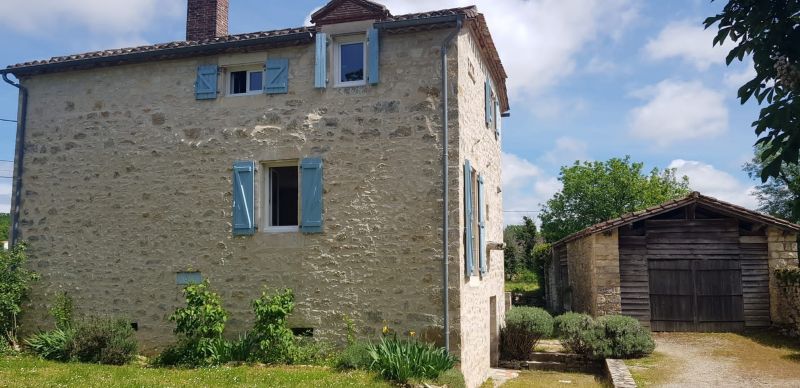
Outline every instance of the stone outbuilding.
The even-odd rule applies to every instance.
[[[637,318],[643,325],[654,331],[737,331],[753,327],[763,327],[782,322],[774,269],[798,266],[797,238],[800,225],[756,212],[694,192],[686,197],[594,225],[555,243],[546,286],[548,304],[553,310],[582,312],[594,315],[621,314]]]

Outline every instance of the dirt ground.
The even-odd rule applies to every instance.
[[[743,334],[721,333],[657,333],[653,336],[657,344],[655,354],[643,359],[625,361],[639,386],[668,387],[800,387],[800,341],[788,339],[770,332],[756,332]]]

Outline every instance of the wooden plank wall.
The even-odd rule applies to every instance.
[[[569,309],[572,302],[564,299],[569,296],[565,292],[565,291],[569,285],[567,245],[564,244],[554,249],[554,257],[557,280],[556,292],[555,301],[556,299],[559,311],[565,311]]]
[[[620,273],[622,314],[638,319],[643,326],[650,327],[651,314],[650,309],[647,251],[645,232],[643,228],[635,229],[630,226],[620,228],[619,235]]]
[[[763,230],[757,233],[748,233],[740,237],[740,250],[745,322],[745,327],[765,327],[771,324],[770,310],[769,277],[767,239]]]

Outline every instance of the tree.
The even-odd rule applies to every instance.
[[[771,177],[756,187],[755,194],[759,203],[759,211],[797,223],[800,222],[800,167],[797,163],[793,164],[783,162],[776,177]],[[753,161],[744,164],[744,170],[751,178],[755,179],[760,176],[764,164],[761,149],[757,147]]]
[[[533,251],[536,244],[537,234],[537,228],[533,220],[526,216],[523,219],[523,224],[519,225],[510,225],[505,228],[504,233],[504,241],[506,245],[504,252],[505,270],[507,280],[512,280],[515,275],[525,272],[535,272],[535,267]]]
[[[687,177],[678,178],[674,169],[659,170],[655,167],[648,175],[643,174],[643,164],[631,162],[630,157],[614,158],[604,162],[576,162],[571,166],[562,167],[559,178],[563,185],[562,190],[556,194],[542,206],[540,216],[542,233],[546,241],[553,242],[594,224],[687,195],[690,191]]]
[[[713,41],[714,45],[722,45],[729,39],[736,44],[727,55],[726,62],[729,66],[734,59],[742,61],[745,56],[752,56],[756,76],[737,91],[742,105],[754,96],[760,105],[766,100],[766,106],[762,108],[756,121],[752,124],[759,139],[756,144],[761,148],[760,177],[764,183],[771,177],[778,178],[783,164],[797,164],[800,145],[800,101],[797,97],[800,92],[800,0],[729,0],[722,12],[705,20],[705,28],[718,25],[718,32]]]
[[[10,214],[6,213],[0,213],[0,241],[7,241],[9,237],[10,221]]]

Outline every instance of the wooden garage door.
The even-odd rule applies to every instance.
[[[655,331],[735,331],[744,329],[744,318],[740,260],[654,260],[649,263],[650,298],[651,306],[651,328]]]

